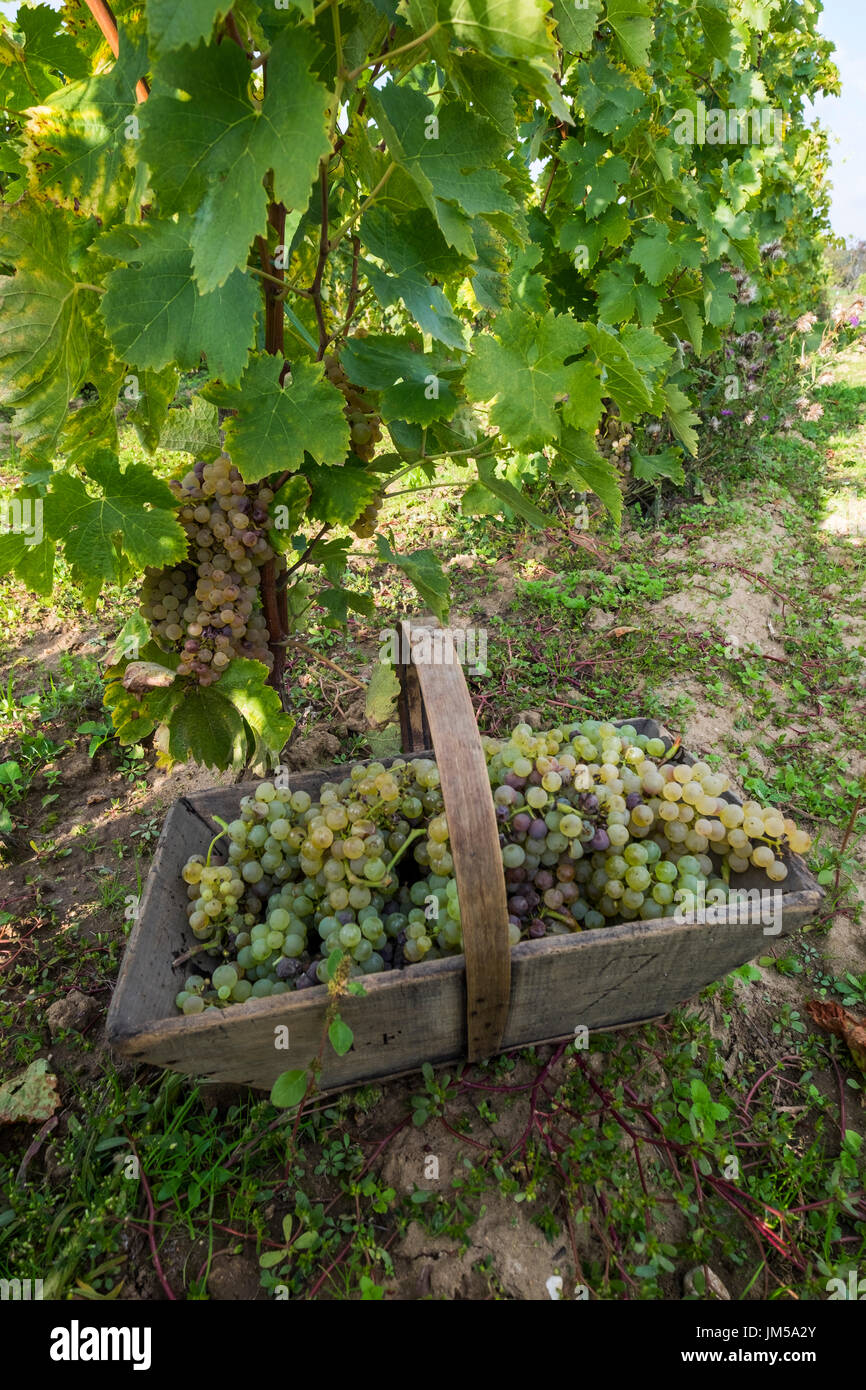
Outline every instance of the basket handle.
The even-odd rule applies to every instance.
[[[466,979],[468,1059],[475,1062],[498,1051],[509,1013],[511,961],[507,928],[508,908],[499,837],[486,762],[470,697],[450,631],[429,624],[404,622],[401,631],[405,690],[414,695],[411,724],[418,730],[420,721],[429,728],[430,745],[435,752],[450,835],[450,847],[460,903]],[[424,629],[437,660],[414,660],[413,633],[423,642]]]

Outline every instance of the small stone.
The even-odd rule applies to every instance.
[[[730,1302],[731,1296],[726,1286],[715,1272],[708,1266],[697,1266],[684,1276],[684,1292],[686,1296],[699,1298],[706,1301],[713,1299]],[[700,1293],[696,1278],[702,1283],[705,1278],[705,1293]]]
[[[475,557],[470,554],[462,553],[454,556],[447,563],[447,568],[457,568],[467,570],[474,568],[476,561]]]
[[[69,1030],[83,1032],[96,1016],[99,1010],[96,1001],[74,989],[67,996],[57,1001],[48,1008],[46,1016],[50,1035],[53,1041],[62,1030]]]

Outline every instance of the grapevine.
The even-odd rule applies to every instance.
[[[372,609],[368,594],[352,588],[349,536],[374,541],[380,562],[396,565],[442,621],[448,618],[448,580],[432,550],[402,556],[380,527],[391,480],[417,468],[434,487],[442,461],[460,462],[459,506],[469,514],[513,516],[534,527],[556,524],[559,491],[595,492],[615,528],[628,498],[684,481],[705,420],[718,426],[718,390],[756,388],[756,333],[778,337],[816,291],[828,206],[826,134],[805,122],[808,98],[839,90],[817,7],[722,0],[687,7],[672,0],[531,0],[505,8],[491,0],[411,5],[365,0],[314,6],[249,0],[226,13],[216,3],[128,5],[68,0],[57,11],[25,5],[1,27],[5,53],[0,165],[0,310],[6,329],[0,364],[0,403],[11,411],[18,502],[42,502],[45,528],[36,543],[0,534],[0,567],[43,597],[52,593],[58,553],[88,604],[137,577],[153,639],[134,652],[142,624],[121,633],[123,656],[106,673],[106,699],[119,741],[136,743],[151,729],[169,761],[274,764],[291,731],[284,651],[316,601],[336,626]],[[222,484],[239,488],[235,519],[204,489],[202,458]],[[760,133],[732,134],[730,115],[752,104]],[[140,664],[161,667],[157,689],[140,680]],[[766,113],[780,113],[771,142],[761,136]],[[192,397],[177,395],[182,372],[196,376]],[[281,507],[285,525],[269,527],[263,513]],[[165,450],[188,456],[167,469]],[[128,428],[141,446],[130,462]],[[181,492],[162,479],[181,472]]]

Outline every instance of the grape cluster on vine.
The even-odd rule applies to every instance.
[[[370,401],[364,389],[352,384],[336,355],[330,353],[324,357],[325,376],[345,396],[344,414],[350,426],[352,451],[364,462],[370,462],[374,456],[376,443],[381,439],[381,422],[375,407]]]
[[[214,683],[235,656],[256,659],[271,669],[273,662],[265,619],[258,604],[262,565],[273,558],[281,563],[266,538],[270,527],[268,508],[275,494],[268,486],[245,483],[226,454],[209,463],[199,462],[181,479],[172,479],[169,485],[179,502],[179,518],[189,540],[189,560],[174,567],[146,570],[141,596],[141,612],[158,640],[180,650],[179,676],[194,675],[202,686]]]

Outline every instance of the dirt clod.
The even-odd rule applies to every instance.
[[[265,1296],[259,1277],[259,1272],[254,1260],[244,1255],[233,1256],[226,1253],[216,1257],[206,1285],[211,1298],[220,1301],[251,1301]]]
[[[64,1030],[83,1032],[94,1019],[99,1011],[96,1001],[74,989],[67,995],[50,1006],[46,1012],[46,1018],[51,1037],[53,1041]]]

